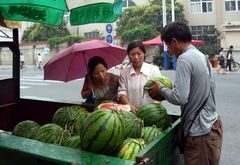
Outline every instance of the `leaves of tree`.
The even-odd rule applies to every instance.
[[[61,26],[54,26],[43,24],[37,24],[37,23],[32,26],[28,28],[24,32],[22,37],[22,41],[25,42],[32,42],[43,41],[47,41],[49,38],[54,37],[60,37],[65,36],[70,34],[66,26],[66,24],[64,24]]]
[[[163,27],[162,16],[162,9],[161,0],[154,0],[147,6],[138,6],[125,9],[118,21],[116,31],[117,35],[122,37],[121,38],[122,42],[125,42],[133,40],[146,40],[150,39],[159,35]],[[183,5],[177,2],[175,2],[175,20],[180,21],[186,22],[183,11]],[[170,1],[167,1],[167,6],[166,4],[167,10],[167,22],[171,22],[172,17],[171,16],[171,5]]]

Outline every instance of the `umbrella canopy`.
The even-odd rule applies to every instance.
[[[143,43],[142,41],[143,45],[148,46],[159,45],[163,45],[163,41],[161,39],[160,35],[152,39],[147,41],[143,41]],[[204,41],[200,40],[192,40],[192,44],[195,45],[200,45],[204,44]]]
[[[0,3],[0,14],[2,17],[0,20],[3,18],[7,20],[20,21],[26,21],[35,22],[54,25],[56,26],[61,24],[63,20],[64,16],[68,16],[69,11],[70,13],[70,21],[71,25],[78,25],[90,23],[107,23],[114,22],[122,12],[122,0],[80,0],[77,3],[71,0],[12,0],[6,1],[1,0]],[[70,11],[68,8],[68,3],[70,7]]]
[[[127,54],[127,50],[124,48],[114,45],[108,44],[105,42],[101,40],[91,40],[91,41],[73,44],[72,46],[63,50],[58,53],[44,65],[44,80],[54,80],[63,81],[65,82],[85,77],[88,72],[87,66],[88,60],[94,56],[99,56],[103,58],[106,62],[109,68],[122,63]]]

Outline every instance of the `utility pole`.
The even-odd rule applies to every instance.
[[[163,17],[163,27],[165,27],[167,23],[166,16],[166,0],[162,0],[162,11],[163,15],[162,13]],[[167,70],[168,68],[168,60],[167,47],[165,43],[164,44],[164,69]]]
[[[171,8],[172,22],[176,21],[175,20],[175,10],[174,7],[175,9],[174,5],[175,7],[174,0],[171,0]],[[176,62],[177,60],[175,54],[173,57],[173,70],[176,70]]]

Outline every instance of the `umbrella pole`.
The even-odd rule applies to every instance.
[[[88,78],[90,82],[91,80],[91,76],[90,78],[88,67],[86,61],[85,52],[83,50],[83,55],[85,64],[87,69],[88,74]],[[91,89],[93,98],[94,100],[96,98],[93,88]]]

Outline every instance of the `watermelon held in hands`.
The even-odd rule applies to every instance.
[[[167,109],[166,111],[165,107],[160,104],[154,103],[149,103],[142,106],[142,107],[138,109],[137,114],[138,117],[144,120],[144,126],[150,126],[155,125],[163,130],[164,130],[170,126],[171,126],[171,119],[170,115],[167,114]]]
[[[37,122],[30,120],[27,120],[23,121],[17,124],[14,128],[12,132],[12,135],[23,137],[31,139],[33,139],[37,132],[40,127],[40,126]]]
[[[171,81],[168,77],[161,75],[153,77],[152,77],[145,83],[144,87],[144,91],[146,91],[150,89],[153,85],[153,81],[152,80],[159,82],[162,86],[166,86],[167,88],[172,89],[173,87],[173,85]]]
[[[81,145],[81,149],[95,153],[109,154],[113,153],[120,144],[122,142],[124,135],[124,127],[121,116],[120,115],[118,111],[107,109],[101,109],[91,113],[86,120],[81,128],[80,133],[81,141],[83,142]]]
[[[131,111],[131,109],[129,105],[120,104],[114,103],[102,103],[101,105],[100,103],[96,109],[109,109],[116,110],[127,111]]]
[[[125,139],[119,147],[116,153],[116,155],[119,159],[120,158],[127,160],[132,160],[134,161],[138,153],[145,147],[146,147],[145,141],[142,139],[126,138],[128,139]]]

